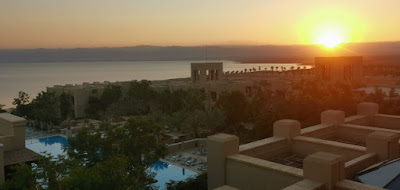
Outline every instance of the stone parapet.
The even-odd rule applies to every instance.
[[[207,143],[208,155],[207,153],[208,170],[207,174],[208,180],[208,189],[213,189],[225,185],[226,173],[225,171],[226,159],[227,156],[239,153],[239,138],[235,136],[221,133],[214,135],[208,137]]]
[[[301,133],[301,125],[299,121],[287,119],[282,119],[284,120],[279,120],[274,123],[273,126],[273,136],[276,137],[280,137],[284,138],[291,139],[294,137],[299,136]]]
[[[357,105],[357,115],[365,115],[370,116],[378,114],[379,110],[379,105],[377,103],[369,102],[362,102]]]
[[[326,110],[321,113],[321,124],[326,124],[330,125],[339,126],[339,125],[344,123],[345,119],[345,114],[343,111],[337,110]]]
[[[382,160],[393,159],[399,157],[399,145],[398,143],[400,135],[396,133],[385,132],[381,131],[376,131],[367,135],[366,140],[366,148],[367,152],[372,153],[376,153],[378,156],[379,160],[384,161]]]
[[[342,156],[325,152],[318,152],[306,157],[304,160],[303,170],[304,174],[304,178],[315,181],[325,184],[327,189],[331,190],[334,189],[336,182],[343,180],[345,177],[345,173],[344,162]]]

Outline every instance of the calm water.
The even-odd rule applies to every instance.
[[[155,178],[158,181],[154,184],[160,188],[158,189],[166,189],[165,184],[171,180],[178,181],[184,180],[189,177],[198,175],[197,173],[183,168],[178,166],[172,165],[161,161],[157,161],[150,169],[150,171],[156,173]],[[66,155],[62,148],[64,146],[69,144],[66,138],[62,136],[52,136],[50,137],[27,139],[26,142],[26,147],[40,154],[45,155],[43,152],[45,151],[49,153],[56,158],[59,155]]]
[[[359,90],[364,90],[365,92],[369,94],[369,93],[373,93],[375,91],[375,87],[362,87],[364,88],[359,88]],[[387,87],[378,87],[387,95],[389,95],[389,91],[390,93],[391,88]],[[395,92],[400,94],[400,88],[395,88]]]
[[[50,154],[51,156],[56,157],[59,155],[66,155],[62,147],[68,143],[66,138],[61,136],[50,136],[52,137],[48,137],[36,139],[27,139],[25,143],[27,148],[45,156],[47,154],[43,152],[51,153]]]
[[[177,181],[181,181],[186,179],[189,177],[193,177],[199,174],[197,174],[197,173],[178,166],[172,165],[161,161],[157,161],[150,170],[152,171],[150,172],[155,172],[156,174],[155,178],[157,181],[154,185],[158,186],[160,190],[161,189],[166,189],[165,184],[171,180]]]
[[[176,78],[190,77],[190,62],[203,62],[201,61],[129,61],[127,62],[69,62],[47,63],[0,63],[0,104],[5,104],[10,107],[14,97],[17,97],[19,91],[23,91],[28,93],[33,98],[41,91],[45,91],[47,86],[71,84],[80,84],[84,82],[105,81],[109,81],[113,82],[118,81],[141,80],[141,79],[158,80]],[[224,71],[235,71],[253,68],[270,69],[271,66],[284,66],[288,69],[293,66],[297,66],[299,64],[242,64],[230,61],[223,61],[224,65]]]

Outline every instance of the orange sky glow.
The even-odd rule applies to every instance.
[[[288,44],[320,44],[331,45],[336,43],[386,41],[400,41],[399,11],[400,1],[396,0],[377,1],[353,0],[320,1],[316,0],[290,1],[268,0],[270,1],[214,0],[172,0],[164,1],[148,0],[144,1],[134,0],[34,0],[2,0],[0,8],[0,49],[59,48],[96,47],[113,47],[143,45],[160,45],[164,46],[175,45],[191,46],[196,45],[258,45],[275,44],[279,45]]]

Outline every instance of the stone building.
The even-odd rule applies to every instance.
[[[74,109],[75,118],[83,118],[86,116],[85,109],[86,109],[88,105],[88,101],[90,96],[96,97],[100,97],[102,94],[105,88],[109,85],[114,85],[121,86],[123,90],[124,89],[127,89],[131,81],[119,82],[114,82],[112,83],[108,81],[103,81],[105,82],[98,82],[78,84],[75,85],[69,84],[63,86],[61,85],[56,85],[52,87],[47,87],[47,92],[53,92],[57,95],[64,93],[70,94],[72,97],[72,102]]]
[[[240,91],[248,98],[252,98],[255,92],[259,90],[258,85],[259,79],[253,80],[251,78],[243,77],[225,77],[223,69],[223,62],[219,62],[215,63],[191,63],[191,75],[192,87],[200,89],[205,93],[208,105],[213,105],[217,100],[222,92],[236,91]]]
[[[6,113],[0,113],[0,183],[4,182],[7,172],[9,168],[17,164],[25,162],[26,163],[33,162],[39,159],[41,156],[25,147],[25,133],[26,119]]]
[[[365,102],[358,105],[357,110],[357,115],[346,117],[344,111],[334,110],[328,110],[321,113],[321,123],[304,129],[297,120],[280,120],[275,122],[273,126],[273,137],[268,138],[246,144],[240,145],[238,137],[226,134],[218,134],[208,137],[208,189],[237,189],[250,190],[254,189],[315,190],[353,190],[360,189],[367,190],[400,189],[399,145],[400,127],[400,116],[378,114],[378,104]],[[383,171],[385,167],[389,169]]]
[[[223,66],[223,62],[212,62],[208,63],[191,63],[191,78],[172,79],[156,81],[151,81],[151,86],[155,91],[185,89],[194,88],[199,89],[205,93],[207,99],[206,104],[211,106],[216,102],[222,92],[231,91],[240,91],[249,99],[253,97],[256,93],[267,88],[272,90],[281,89],[286,89],[290,87],[290,82],[294,77],[286,78],[279,75],[267,75],[261,72],[257,73],[246,73],[224,74]],[[121,86],[124,94],[132,81],[114,82],[105,81],[103,82],[98,82],[78,84],[57,85],[51,87],[47,87],[47,92],[54,92],[58,95],[62,94],[63,92],[71,95],[74,109],[75,118],[86,118],[85,110],[88,106],[89,96],[100,97],[105,89],[108,85],[114,85]],[[268,87],[262,83],[267,81],[268,78]]]
[[[363,74],[363,56],[350,56],[346,57],[315,57],[315,73],[317,78],[321,80],[328,81],[335,81],[333,82],[339,81],[343,82],[358,81],[362,80]]]
[[[218,62],[214,63],[191,63],[191,79],[174,79],[158,81],[152,81],[151,87],[152,87],[157,91],[167,90],[165,89],[173,90],[195,88],[202,90],[206,95],[208,104],[214,104],[219,97],[220,93],[227,91],[231,91],[235,90],[243,92],[248,98],[251,98],[255,91],[256,82],[253,80],[245,78],[238,78],[233,79],[224,77],[223,64],[222,62]],[[74,109],[75,118],[85,118],[86,116],[85,110],[88,106],[88,101],[90,96],[99,97],[101,96],[105,88],[109,85],[116,85],[122,87],[123,95],[129,87],[129,86],[132,81],[114,82],[105,81],[103,82],[98,82],[78,84],[74,85],[70,84],[64,85],[56,85],[52,87],[47,87],[47,92],[54,92],[58,95],[65,93],[72,95],[72,101]]]
[[[191,63],[191,78],[194,84],[195,83],[199,83],[211,81],[219,81],[222,79],[223,73],[223,63],[221,62],[212,62],[208,63]]]
[[[52,87],[47,87],[47,92],[53,92],[57,95],[61,95],[62,93],[66,93],[72,95],[72,101],[71,99],[73,105],[75,118],[85,118],[86,116],[85,109],[88,107],[89,97],[93,96],[99,98],[103,93],[105,88],[106,88],[110,85],[116,86],[120,86],[122,91],[123,97],[129,89],[130,85],[133,81],[121,81],[113,82],[105,81],[103,82],[95,82],[91,83],[85,82],[83,84],[79,84],[71,85],[73,84],[61,85],[55,85]],[[190,83],[189,80],[185,81],[170,79],[171,80],[156,81],[152,81],[151,87],[158,91],[168,89],[173,90],[182,89],[190,87]]]

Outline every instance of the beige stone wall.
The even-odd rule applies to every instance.
[[[13,150],[16,148],[13,146],[14,140],[14,136],[1,136],[0,139],[0,144],[7,145],[9,146],[6,146],[2,149],[5,151]]]
[[[0,136],[0,183],[4,182],[5,177],[4,168],[4,151],[16,150],[25,148],[25,130],[26,120],[23,118],[9,114],[10,113],[0,113],[0,132],[2,136]]]
[[[4,136],[13,135],[14,135],[14,131],[12,123],[9,122],[9,121],[2,119],[0,119],[0,135]]]
[[[25,130],[26,120],[23,118],[9,114],[10,113],[0,113],[0,132],[2,135],[0,138],[0,143],[4,144],[4,151],[19,149],[25,148]]]
[[[240,154],[249,156],[262,159],[267,159],[275,157],[290,152],[290,147],[286,138],[272,137],[270,138],[269,138],[258,141],[253,142],[239,147],[240,153]]]
[[[364,125],[370,125],[371,123],[372,117],[368,116],[360,115],[354,115],[356,116],[351,116],[346,118],[345,121],[345,123],[349,124]]]
[[[296,183],[302,180],[302,169],[293,168],[264,160],[258,159],[253,158],[245,156],[236,155],[228,157],[226,167],[226,184],[233,187],[243,190],[257,190],[262,189],[275,190],[279,190]]]
[[[293,138],[292,151],[293,153],[305,156],[307,156],[320,151],[326,152],[343,156],[344,160],[347,161],[355,158],[360,156],[364,154],[366,150],[365,147],[363,147],[347,144],[340,143],[331,141],[313,138],[301,136]]]
[[[85,109],[87,108],[88,102],[88,98],[93,94],[93,96],[96,96],[96,94],[101,94],[99,93],[94,94],[89,90],[81,89],[77,90],[76,89],[73,93],[74,101],[74,106],[75,118],[82,118],[86,116]],[[95,90],[98,91],[98,89]]]
[[[221,186],[226,185],[226,177],[227,173],[226,169],[227,161],[227,156],[234,155],[239,153],[239,138],[233,135],[225,134],[221,133],[221,134],[212,135],[207,138],[207,146],[208,152],[207,156],[208,166],[207,176],[208,180],[208,189],[213,189]]]
[[[363,102],[359,104],[357,108],[358,115],[344,118],[344,112],[336,110],[330,110],[322,112],[321,119],[322,124],[302,129],[298,121],[290,120],[280,120],[274,123],[274,136],[272,137],[239,146],[237,137],[225,134],[218,134],[208,139],[214,142],[208,147],[214,150],[208,153],[209,168],[208,175],[210,181],[217,187],[225,185],[239,189],[329,189],[350,190],[360,189],[375,190],[382,189],[345,179],[351,179],[359,172],[379,162],[398,158],[400,154],[399,142],[400,136],[399,124],[400,116],[395,116],[378,114],[378,108],[376,103]],[[291,153],[305,157],[302,169],[272,162],[267,160],[286,153]]]
[[[391,129],[400,130],[400,124],[399,126],[400,120],[400,116],[388,115],[380,114],[374,115],[371,123],[372,126],[383,128]]]
[[[365,144],[365,140],[367,135],[373,131],[355,128],[347,127],[339,127],[337,131],[336,132],[338,137],[342,138],[348,141],[358,142],[363,143]]]
[[[322,125],[318,125],[309,127],[302,129],[302,131],[301,135],[303,136],[319,138],[324,139],[329,139],[334,137],[335,135],[336,137],[335,129],[337,128],[334,128],[328,125],[326,125],[320,124]]]
[[[25,125],[21,125],[17,126],[14,126],[14,136],[13,147],[16,149],[21,149],[25,148]]]
[[[379,160],[376,153],[368,153],[367,154],[361,155],[361,156],[348,161],[345,164],[346,174],[346,178],[352,179],[354,176],[356,174],[361,171],[378,162]]]
[[[2,144],[0,144],[0,183],[3,183],[5,180],[4,162],[4,145]]]

